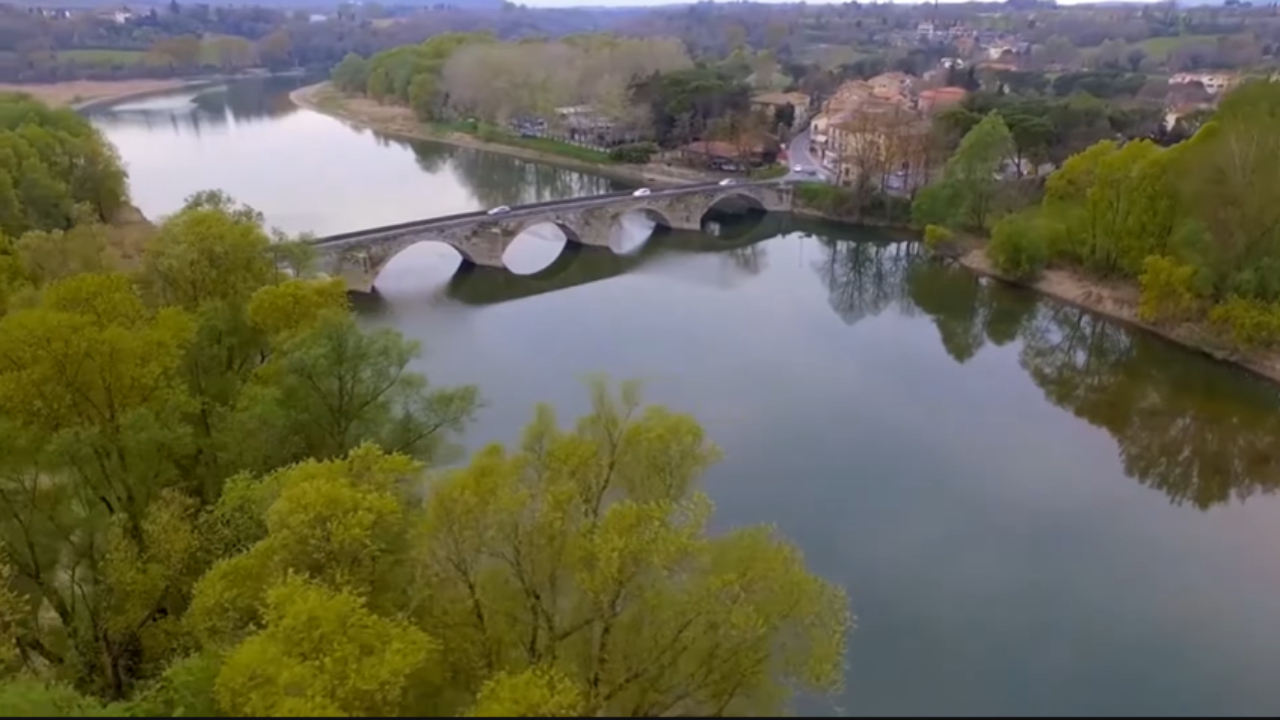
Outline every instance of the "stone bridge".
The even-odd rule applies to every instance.
[[[380,270],[396,255],[416,243],[431,241],[445,243],[458,251],[466,263],[504,269],[503,254],[520,233],[536,224],[551,223],[561,230],[569,242],[608,248],[611,232],[625,213],[642,212],[660,225],[679,230],[701,230],[704,217],[714,205],[733,198],[764,211],[790,211],[793,192],[790,185],[776,181],[725,185],[707,183],[654,190],[640,197],[630,191],[517,206],[501,214],[491,215],[485,210],[318,238],[313,241],[320,271],[345,278],[350,290],[369,293]]]

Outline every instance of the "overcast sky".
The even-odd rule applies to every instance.
[[[579,7],[584,6],[607,7],[627,7],[650,6],[680,4],[689,4],[692,0],[513,0],[518,4],[522,4],[532,7]],[[846,0],[806,0],[809,5],[842,3]],[[1080,4],[1071,0],[1059,0],[1059,4],[1065,5]],[[1154,2],[1159,0],[1125,0],[1137,4],[1145,2]],[[967,0],[938,0],[943,3]],[[900,0],[896,4],[916,4]],[[1098,0],[1087,0],[1093,2]]]

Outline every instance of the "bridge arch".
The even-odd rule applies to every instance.
[[[640,252],[652,239],[655,235],[675,227],[667,213],[654,207],[642,206],[629,208],[611,215],[605,244],[615,254],[621,256],[629,256]]]
[[[518,230],[513,237],[517,237],[522,234],[539,226],[552,226],[561,232],[567,241],[581,244],[583,240],[577,229],[569,223],[558,218],[549,220],[536,220],[524,223],[520,225]]]
[[[667,213],[650,205],[645,205],[640,207],[627,210],[616,217],[619,222],[627,213],[633,213],[641,215],[658,225],[669,229],[675,227]]]
[[[422,238],[411,241],[396,244],[382,252],[358,254],[345,258],[343,263],[350,267],[353,263],[364,273],[369,289],[375,288],[379,278],[387,268],[399,259],[404,262],[405,256],[422,254],[419,267],[415,272],[422,272],[422,268],[430,268],[427,274],[445,281],[450,277],[475,265],[473,258],[463,248],[444,238]]]
[[[502,265],[506,270],[516,275],[529,276],[551,272],[571,258],[584,243],[583,235],[571,224],[559,218],[535,220],[518,225],[518,230],[509,237],[503,250],[501,259]],[[539,230],[545,231],[555,228],[564,238],[553,251],[544,241],[551,240],[555,243],[555,238],[539,237]]]
[[[743,207],[750,213],[766,213],[768,209],[760,199],[750,192],[745,190],[731,191],[720,193],[710,198],[699,214],[699,226],[706,221],[707,215],[715,211],[726,211],[730,208]]]

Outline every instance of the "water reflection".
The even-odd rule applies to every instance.
[[[466,305],[490,305],[513,301],[604,280],[656,264],[663,260],[691,254],[713,254],[723,258],[725,267],[736,274],[747,276],[757,274],[766,267],[765,247],[760,241],[784,233],[794,221],[787,214],[746,216],[726,225],[732,229],[717,237],[702,233],[656,228],[648,239],[635,252],[619,253],[607,248],[570,243],[565,252],[545,269],[530,275],[519,275],[495,268],[473,267],[452,276],[443,295],[450,300]]]
[[[159,218],[177,210],[191,193],[212,188],[222,189],[264,213],[269,223],[287,232],[325,235],[504,205],[514,205],[604,193],[624,188],[625,183],[560,167],[531,163],[517,158],[427,142],[386,137],[321,114],[299,109],[287,98],[291,90],[312,80],[308,78],[255,78],[136,100],[94,110],[91,119],[118,148],[129,169],[132,199],[148,217]]]
[[[468,149],[453,149],[436,143],[406,143],[420,158],[423,151],[434,154],[442,147],[452,151],[448,157],[448,166],[483,206],[519,205],[565,198],[602,194],[614,191],[623,186],[618,181],[600,176],[587,175],[578,171],[550,165],[529,162],[507,156]]]
[[[270,77],[248,79],[210,85],[187,91],[137,99],[93,110],[89,113],[95,122],[107,129],[122,126],[147,129],[156,132],[170,132],[176,135],[190,134],[198,137],[208,133],[225,133],[232,125],[258,123],[283,118],[300,110],[288,98],[289,92],[314,80],[298,77]]]
[[[1280,483],[1280,398],[1274,386],[1181,349],[1149,334],[1137,333],[1078,308],[1039,299],[1027,291],[980,279],[963,268],[924,260],[914,243],[865,243],[823,239],[827,254],[814,268],[829,290],[832,308],[850,325],[892,307],[905,314],[923,314],[933,321],[946,352],[959,364],[973,359],[988,342],[998,347],[1020,340],[1019,363],[1049,400],[1114,437],[1126,472],[1141,484],[1163,491],[1175,505],[1189,504],[1203,510],[1233,500],[1242,501],[1256,493],[1272,493]]]
[[[1117,444],[1126,473],[1143,485],[1160,490],[1176,505],[1187,504],[1205,510],[1233,499],[1241,501],[1258,492],[1272,492],[1280,481],[1280,397],[1274,387],[1143,333],[1136,333],[1077,308],[1043,300],[1031,293],[982,279],[962,268],[926,259],[915,242],[839,239],[823,227],[782,214],[726,224],[720,238],[704,233],[662,230],[632,255],[572,243],[547,269],[525,276],[488,268],[472,268],[454,275],[432,297],[451,303],[476,306],[510,302],[678,262],[682,256],[713,254],[723,259],[723,269],[736,278],[749,278],[767,268],[766,244],[760,241],[798,230],[812,232],[823,254],[810,267],[826,288],[830,307],[848,326],[890,310],[897,314],[927,318],[937,330],[939,343],[956,363],[969,363],[985,349],[1018,344],[1019,364],[1052,403],[1109,432]],[[365,298],[367,311],[377,312],[379,300]]]

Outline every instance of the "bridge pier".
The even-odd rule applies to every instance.
[[[371,294],[375,292],[375,288],[376,274],[368,272],[362,269],[348,265],[343,270],[340,275],[346,285],[348,292],[367,294]]]

